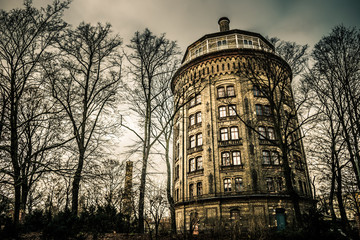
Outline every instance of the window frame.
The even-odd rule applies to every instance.
[[[239,140],[239,128],[236,126],[231,126],[229,130],[230,130],[230,134],[231,140]]]
[[[195,159],[196,165],[196,170],[202,170],[203,168],[203,161],[202,156],[199,156],[195,158],[196,160]],[[202,164],[199,164],[200,163]]]
[[[232,163],[234,166],[238,166],[242,165],[241,156],[241,152],[239,151],[232,151],[231,155],[232,157]],[[235,154],[237,155],[239,156],[235,156]]]
[[[219,118],[223,118],[227,117],[227,115],[226,106],[219,106],[218,111],[219,109]]]
[[[220,128],[220,141],[229,141],[229,132],[227,127],[223,128]]]
[[[236,105],[234,104],[230,104],[232,105],[228,105],[228,115],[231,116],[236,116],[237,115],[236,110]]]
[[[228,85],[230,86],[226,86],[226,96],[228,97],[232,97],[236,96],[235,91],[235,87],[232,85]],[[228,89],[232,89],[232,91],[231,91]]]
[[[224,86],[220,86],[222,87],[218,87],[217,90],[217,94],[218,98],[222,98],[226,97],[226,90]]]
[[[225,152],[221,152],[221,156],[222,166],[231,166],[231,162],[230,153],[229,151],[223,151]],[[228,156],[225,156],[226,155]]]
[[[235,191],[238,192],[242,192],[243,190],[243,179],[241,177],[237,177],[234,179],[235,183]]]
[[[190,158],[189,161],[189,172],[195,172],[196,170],[196,165],[195,158]]]
[[[232,189],[230,188],[232,188],[231,183],[231,178],[226,178],[223,180],[224,186],[224,191],[225,193],[230,192],[231,192]]]
[[[197,196],[199,196],[203,195],[202,182],[198,182],[196,185]]]

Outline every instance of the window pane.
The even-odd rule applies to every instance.
[[[233,165],[241,165],[241,156],[239,151],[234,151],[233,153],[232,151]]]
[[[275,138],[274,129],[275,128],[269,127],[267,133],[268,133],[268,137],[270,140],[274,140]]]
[[[234,105],[229,105],[228,109],[229,107],[229,116],[236,116],[236,106]]]
[[[231,179],[224,179],[224,192],[230,192],[231,190]]]
[[[265,127],[259,127],[259,139],[265,139],[266,133]]]
[[[242,178],[235,178],[235,191],[238,192],[242,191],[243,189],[243,183]]]
[[[228,86],[227,89],[227,96],[235,96],[235,94],[234,87],[232,86]]]
[[[203,166],[202,157],[198,157],[196,158],[197,170],[199,170],[203,169]]]
[[[283,191],[284,190],[283,187],[283,181],[281,177],[278,177],[277,179],[278,191]]]
[[[264,107],[264,115],[268,116],[272,115],[270,113],[270,106],[266,105],[262,106]]]
[[[262,109],[262,105],[257,105],[259,104],[255,105],[256,111],[256,115],[261,116],[263,115]]]
[[[262,151],[263,159],[263,164],[266,165],[270,165],[270,152],[268,151],[264,151],[266,150]]]
[[[194,148],[195,146],[195,136],[190,136],[190,148]]]
[[[270,177],[268,178],[266,178],[267,189],[269,192],[273,192],[274,190],[274,183],[272,178]]]
[[[194,194],[194,188],[193,184],[190,184],[189,187],[189,197],[192,198],[193,198]]]
[[[191,172],[195,171],[195,159],[193,158],[189,160],[190,173]]]
[[[197,95],[196,98],[196,104],[200,104],[201,102],[201,95]]]
[[[202,183],[200,182],[198,183],[197,184],[197,194],[198,196],[202,195]]]
[[[220,128],[221,140],[222,141],[227,141],[228,139],[228,129],[226,128],[222,128],[221,130]]]
[[[223,152],[222,155],[222,165],[225,166],[229,166],[230,164],[230,156],[229,152]]]
[[[190,115],[190,126],[194,125],[195,123],[195,116],[194,115]]]
[[[221,106],[220,108],[219,106],[219,117],[221,118],[222,117],[226,117],[226,107],[225,106]]]
[[[230,128],[231,138],[232,140],[236,140],[240,138],[239,137],[238,127],[232,127]]]
[[[278,165],[280,164],[279,157],[279,153],[275,151],[271,152],[271,160],[273,164],[274,165]]]
[[[225,97],[225,88],[223,87],[221,87],[217,89],[218,93],[218,98]]]
[[[195,98],[192,98],[190,101],[190,106],[194,106],[195,104]]]
[[[253,87],[253,92],[254,96],[261,96],[261,93],[258,87],[256,86]]]
[[[197,135],[197,146],[201,146],[202,144],[202,134],[201,133]]]
[[[197,123],[201,123],[202,121],[201,116],[201,112],[199,112],[196,114],[197,122]]]

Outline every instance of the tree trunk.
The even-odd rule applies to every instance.
[[[166,144],[166,151],[165,156],[167,167],[167,187],[166,191],[167,195],[167,199],[169,204],[170,215],[171,225],[171,233],[175,234],[176,232],[176,228],[175,209],[175,205],[174,200],[171,193],[171,167],[169,155],[170,139],[167,139]]]
[[[343,230],[346,231],[350,228],[349,223],[346,213],[343,200],[342,193],[342,176],[341,169],[339,165],[339,160],[338,158],[336,163],[337,171],[337,179],[336,177],[337,183],[337,189],[336,194],[338,202],[339,212],[340,210],[341,223]]]
[[[78,166],[76,171],[74,175],[72,186],[72,204],[71,208],[72,212],[76,217],[78,213],[78,203],[80,186],[81,176],[83,165],[84,159],[84,155],[83,151],[80,151]]]

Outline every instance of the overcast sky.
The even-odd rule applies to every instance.
[[[265,36],[276,36],[283,40],[292,41],[302,44],[308,44],[312,47],[323,36],[328,34],[335,25],[342,24],[346,26],[360,27],[360,0],[227,0],[96,0],[73,0],[64,17],[67,22],[76,27],[82,21],[93,23],[102,22],[108,22],[112,24],[114,32],[119,34],[123,39],[125,44],[128,44],[135,31],[143,31],[146,27],[157,34],[166,33],[167,38],[177,41],[183,53],[187,46],[205,34],[219,31],[217,22],[219,18],[225,16],[230,19],[230,28],[257,32]],[[6,10],[22,7],[23,0],[0,0],[0,8]],[[52,0],[32,0],[35,6],[40,7],[52,2]],[[126,140],[130,137],[125,134]]]
[[[141,31],[146,27],[157,34],[166,33],[169,39],[176,40],[184,53],[187,46],[205,34],[218,31],[217,20],[224,15],[230,19],[230,28],[246,30],[257,32],[265,36],[276,36],[283,40],[294,41],[312,46],[324,35],[328,34],[334,26],[342,23],[346,26],[360,26],[360,0],[176,0],[74,0],[65,14],[65,20],[76,27],[81,21],[93,23],[102,22],[108,22],[112,24],[114,32],[119,34],[127,45],[135,31]],[[23,0],[0,0],[0,8],[7,10],[17,7],[22,7]],[[33,0],[34,6],[44,6],[52,0]]]

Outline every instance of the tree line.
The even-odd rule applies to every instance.
[[[62,19],[63,14],[70,5],[70,1],[56,1],[41,10],[33,7],[31,1],[25,0],[23,8],[0,12],[0,187],[2,217],[13,208],[12,221],[17,227],[27,214],[31,216],[39,208],[53,214],[55,206],[59,210],[64,210],[62,218],[82,216],[84,220],[92,216],[111,216],[121,213],[122,187],[124,176],[124,159],[116,159],[111,144],[119,137],[120,129],[125,133],[131,133],[137,138],[122,156],[140,159],[135,164],[139,181],[134,181],[133,204],[133,231],[143,233],[145,224],[151,217],[156,224],[156,235],[165,206],[169,209],[171,220],[171,232],[175,232],[175,211],[171,185],[172,175],[172,132],[174,116],[187,102],[180,93],[178,99],[174,99],[170,87],[171,80],[180,63],[180,52],[176,42],[167,39],[164,34],[156,36],[148,29],[135,33],[129,44],[124,47],[120,36],[113,33],[110,24],[92,24],[81,23],[76,27],[71,26]],[[346,207],[359,214],[358,194],[360,189],[359,165],[360,161],[359,143],[360,121],[359,115],[360,35],[358,28],[350,28],[340,25],[318,42],[310,54],[308,46],[271,38],[277,54],[287,62],[292,71],[292,77],[281,70],[280,62],[270,62],[265,53],[246,60],[247,71],[238,73],[252,82],[269,102],[276,134],[285,137],[274,143],[280,148],[286,183],[286,188],[293,202],[298,226],[305,225],[299,206],[299,196],[295,190],[292,178],[293,164],[289,158],[297,142],[305,139],[310,170],[314,177],[313,195],[319,202],[320,210],[330,214],[335,225],[339,217],[335,212],[336,204],[340,212],[341,226],[344,231],[350,230]],[[163,159],[166,171],[166,192],[153,185],[149,169],[159,158]],[[255,133],[259,133],[254,123],[244,121],[245,126]],[[259,68],[268,73],[267,84],[259,73]],[[284,105],[289,105],[292,111],[284,111]],[[296,81],[291,84],[287,79],[295,77]],[[120,109],[119,105],[126,105],[127,111]],[[288,95],[296,97],[294,101],[289,100]],[[201,92],[194,82],[193,88]],[[97,210],[90,207],[98,206]]]

